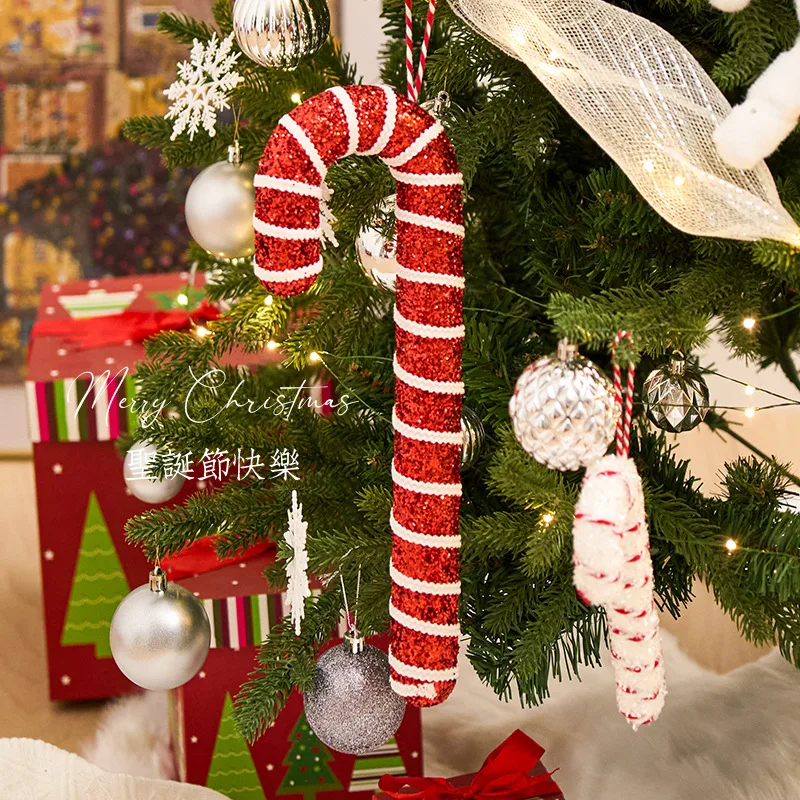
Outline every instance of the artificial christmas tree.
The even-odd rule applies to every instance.
[[[633,334],[618,352],[623,369],[636,363],[644,376],[674,348],[691,355],[715,327],[734,354],[780,367],[800,390],[794,355],[800,325],[795,285],[800,274],[800,194],[792,181],[798,164],[791,138],[767,165],[742,173],[725,166],[711,141],[715,124],[731,107],[711,79],[734,100],[777,51],[792,44],[797,25],[788,0],[753,5],[743,16],[727,17],[694,0],[544,3],[539,0],[440,3],[420,99],[446,89],[455,101],[441,123],[396,95],[405,85],[404,2],[384,0],[385,29],[391,39],[382,77],[392,89],[353,88],[355,70],[331,42],[291,72],[269,70],[240,57],[235,67],[244,80],[229,93],[239,123],[173,138],[172,123],[161,118],[136,118],[127,123],[128,136],[162,151],[169,164],[205,166],[220,160],[235,141],[245,161],[256,164],[256,265],[192,250],[199,267],[215,274],[207,296],[230,301],[230,311],[200,341],[176,332],[149,341],[149,363],[140,371],[139,395],[151,403],[168,391],[186,414],[157,420],[146,435],[157,446],[191,448],[283,447],[297,454],[297,480],[232,482],[175,509],[155,509],[130,522],[127,535],[150,555],[175,551],[211,532],[224,556],[267,538],[277,543],[281,560],[291,557],[280,541],[293,490],[303,504],[311,571],[334,577],[307,607],[299,636],[290,624],[273,626],[236,710],[242,732],[256,737],[273,722],[296,688],[308,691],[323,644],[361,575],[360,626],[369,634],[399,624],[409,627],[415,662],[391,655],[396,687],[412,702],[437,702],[452,688],[455,666],[424,638],[470,636],[468,655],[481,677],[503,697],[516,688],[525,703],[542,702],[553,675],[571,675],[599,662],[608,628],[604,611],[581,603],[573,586],[571,528],[582,473],[553,471],[528,456],[512,435],[507,408],[518,375],[566,337],[601,369],[610,370],[609,344],[621,329]],[[703,579],[749,640],[778,643],[785,656],[800,665],[799,517],[785,507],[789,484],[799,480],[787,467],[761,455],[721,467],[725,496],[707,498],[663,436],[645,423],[638,383],[629,453],[642,480],[656,604],[677,617],[691,597],[693,580]],[[387,314],[393,296],[363,273],[354,242],[392,191],[398,181],[396,311]],[[284,366],[243,375],[238,397],[254,398],[255,405],[220,402],[218,386],[198,387],[193,376],[223,358],[235,344],[255,353],[281,344]],[[293,406],[289,414],[254,413],[302,381],[321,361],[351,403],[327,419]],[[459,477],[457,457],[460,396],[484,424],[486,437],[476,462]],[[211,28],[167,14],[160,27],[181,42],[210,41]],[[326,197],[337,220],[336,243],[320,255]],[[232,32],[230,3],[220,0],[214,8],[219,40]],[[711,410],[703,422],[724,433],[732,430],[723,412]],[[434,341],[438,360],[420,355],[419,340]],[[438,551],[461,546],[461,562],[441,558]],[[615,104],[604,103],[611,60]],[[542,45],[562,32],[566,49]],[[427,21],[415,13],[416,41]],[[500,35],[488,24],[508,20]],[[213,414],[212,426],[190,422]],[[463,278],[457,262],[463,235]],[[422,663],[435,650],[439,663]]]

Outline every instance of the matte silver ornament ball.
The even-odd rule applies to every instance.
[[[229,150],[229,159],[215,163],[204,169],[194,180],[190,186],[185,201],[185,216],[190,233],[198,244],[217,258],[231,259],[247,257],[254,252],[254,241],[253,218],[255,199],[253,181],[255,166],[241,162],[237,146],[233,145]]]
[[[615,406],[612,383],[592,362],[580,356],[576,347],[562,339],[556,354],[542,358],[527,367],[518,379],[509,407],[515,436],[526,452],[539,462],[553,469],[569,471],[590,465],[603,456],[614,437],[618,411]]]
[[[482,421],[475,411],[466,406],[462,406],[461,419],[461,428],[463,439],[461,457],[461,468],[465,469],[473,465],[478,460],[485,438],[485,430]]]
[[[679,433],[691,430],[701,423],[709,410],[709,392],[708,387],[701,373],[686,363],[684,355],[678,351],[671,355],[669,363],[661,365],[652,371],[645,380],[643,388],[645,410],[648,417],[659,429],[674,433]]]
[[[319,50],[329,36],[331,20],[326,0],[235,0],[232,17],[233,29],[238,43],[245,55],[257,64],[270,68],[286,70],[294,69],[304,59]]]
[[[147,467],[157,452],[155,445],[139,442],[135,442],[126,454],[123,465],[123,477],[126,485],[132,494],[139,499],[150,504],[157,504],[167,502],[179,493],[184,483],[184,475],[178,475],[160,480],[152,480],[146,477]]]
[[[385,197],[381,203],[373,219],[360,229],[356,243],[356,249],[360,264],[370,281],[378,287],[394,292],[398,266],[396,258],[397,248],[397,237],[395,228],[396,194]]]
[[[306,717],[313,731],[323,743],[342,753],[361,754],[373,751],[386,743],[394,735],[401,723],[406,709],[406,701],[391,689],[388,656],[379,649],[364,643],[360,636],[348,634],[347,641],[326,651],[318,660],[313,688],[304,695]]]
[[[118,606],[112,619],[110,630],[110,646],[113,657],[120,670],[135,684],[149,690],[166,690],[182,685],[194,677],[204,663],[210,647],[210,624],[202,602],[189,591],[178,584],[168,582],[164,573],[157,567],[151,574],[150,583],[139,587],[130,593]]]

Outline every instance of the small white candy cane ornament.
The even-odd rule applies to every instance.
[[[573,540],[574,584],[584,602],[605,607],[616,683],[618,708],[635,730],[656,720],[663,708],[666,692],[659,622],[653,595],[653,573],[641,480],[634,462],[629,457],[634,371],[632,365],[628,370],[627,390],[624,411],[618,424],[616,454],[604,457],[587,469],[574,517]],[[622,404],[621,376],[615,350],[622,338],[630,338],[630,334],[623,331],[614,340],[614,381],[616,403]]]
[[[331,164],[351,154],[376,155],[386,163],[397,182],[397,261],[394,438],[391,579],[392,642],[389,656],[393,690],[417,706],[441,703],[454,689],[458,662],[459,533],[461,430],[463,306],[463,182],[454,151],[442,127],[428,112],[384,86],[334,87],[310,99],[282,118],[266,147],[255,180],[255,274],[270,292],[286,298],[309,290],[322,269],[320,207],[321,185]]]

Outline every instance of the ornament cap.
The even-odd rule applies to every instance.
[[[364,651],[365,640],[361,632],[353,626],[344,636],[345,643],[353,654],[358,654]]]
[[[241,149],[238,140],[235,140],[228,148],[228,162],[231,164],[238,165],[242,163]]]
[[[568,338],[564,338],[559,340],[557,348],[557,358],[563,362],[568,362],[574,360],[578,354],[577,346],[571,343]]]
[[[166,590],[168,581],[166,574],[159,566],[155,566],[151,572],[149,578],[149,587],[152,592],[162,593]]]
[[[436,96],[431,111],[432,115],[437,119],[441,121],[446,115],[452,104],[451,98],[448,92],[444,91],[440,91]]]
[[[681,376],[685,374],[686,368],[686,360],[684,355],[681,351],[676,351],[671,354],[669,366],[670,374],[676,376]]]

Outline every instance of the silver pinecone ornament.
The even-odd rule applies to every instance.
[[[699,371],[688,365],[683,354],[675,351],[671,356],[668,364],[663,364],[652,371],[644,382],[643,390],[645,411],[648,417],[658,428],[673,433],[679,433],[691,430],[701,423],[709,410],[709,391],[706,383]]]
[[[518,379],[509,407],[515,435],[525,451],[539,462],[553,469],[569,471],[588,466],[603,456],[614,437],[617,415],[611,382],[592,362],[580,356],[576,347],[564,339],[559,342],[557,353],[540,359],[526,368]]]

